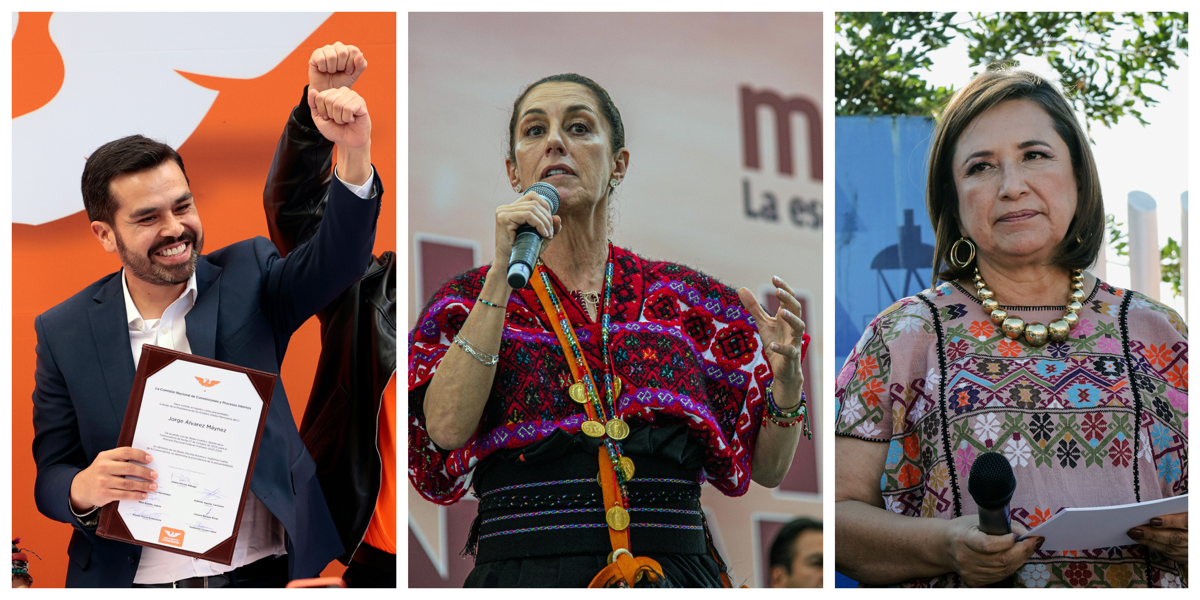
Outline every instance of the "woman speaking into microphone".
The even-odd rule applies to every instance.
[[[510,587],[655,586],[728,586],[725,566],[715,551],[699,503],[701,482],[706,480],[727,495],[743,495],[751,479],[770,488],[779,484],[790,465],[801,431],[807,429],[801,363],[807,338],[795,293],[782,279],[774,281],[781,308],[775,316],[766,314],[748,290],[735,291],[702,273],[676,264],[648,260],[611,243],[612,197],[631,166],[621,116],[606,90],[587,77],[569,74],[547,77],[529,86],[515,101],[508,128],[507,176],[520,198],[495,210],[495,263],[455,277],[431,297],[410,335],[410,480],[428,500],[449,505],[463,496],[469,475],[480,509],[467,545],[477,562],[465,585]],[[545,244],[524,289],[512,289],[507,279],[514,238],[521,225],[533,226]],[[528,188],[539,181],[554,187],[561,202],[554,214],[547,199]]]
[[[1040,537],[1015,542],[1013,535],[986,535],[978,528],[978,508],[966,488],[974,462],[987,451],[1001,454],[1011,467],[1017,484],[1008,509],[1013,531],[1024,533],[1065,508],[1122,505],[1187,494],[1187,326],[1173,310],[1140,293],[1115,287],[1082,270],[1095,262],[1104,236],[1104,212],[1097,171],[1086,137],[1064,96],[1052,84],[1029,72],[1001,69],[980,74],[954,96],[936,124],[925,197],[935,235],[935,287],[898,302],[873,319],[837,377],[836,514],[838,570],[865,584],[926,587],[989,585],[1015,573],[1015,585],[1025,587],[1180,587],[1187,579],[1187,513],[1163,515],[1129,531],[1127,546],[1064,551],[1039,550]]]

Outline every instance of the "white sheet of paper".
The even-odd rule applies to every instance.
[[[1066,508],[1026,534],[1022,539],[1032,536],[1041,536],[1046,539],[1040,549],[1044,551],[1061,551],[1084,550],[1129,545],[1137,543],[1125,534],[1129,529],[1146,525],[1151,518],[1173,513],[1188,512],[1188,494],[1180,496],[1141,503],[1103,507],[1081,508]]]
[[[252,452],[263,402],[246,374],[177,359],[147,379],[132,446],[148,452],[154,460],[147,466],[157,472],[158,489],[141,501],[123,500],[117,510],[135,539],[201,553],[206,552],[232,535],[247,470]]]

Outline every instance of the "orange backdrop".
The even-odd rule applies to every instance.
[[[210,251],[247,238],[268,235],[262,208],[262,188],[282,127],[307,81],[307,61],[313,49],[336,40],[362,48],[370,65],[355,87],[367,100],[373,120],[373,161],[386,189],[375,245],[375,254],[396,248],[396,195],[400,189],[396,176],[396,51],[395,14],[335,13],[268,73],[253,79],[228,79],[184,74],[189,80],[219,93],[208,114],[179,150],[184,159],[205,228],[207,247]],[[30,567],[37,587],[61,587],[65,580],[71,526],[46,519],[36,509],[33,494],[36,471],[31,452],[33,432],[31,423],[36,341],[33,318],[120,266],[116,256],[104,252],[91,233],[81,203],[79,213],[40,226],[14,225],[12,267],[13,339],[12,537],[23,537],[21,545],[37,552],[43,560],[33,559]],[[49,13],[21,13],[18,30],[13,38],[13,89],[22,91],[13,98],[13,119],[49,103],[63,83],[64,68],[48,30]],[[314,317],[294,335],[281,373],[296,421],[301,421],[320,348],[318,322]],[[343,569],[336,561],[323,574],[339,576]],[[14,203],[31,200],[14,198]]]

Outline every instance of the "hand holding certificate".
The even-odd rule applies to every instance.
[[[118,444],[124,447],[109,452],[129,454],[127,461],[149,460],[144,467],[127,462],[128,479],[154,477],[154,484],[140,484],[137,496],[104,506],[97,534],[103,537],[158,548],[226,564],[230,564],[256,456],[276,376],[146,344],[144,348]]]
[[[70,497],[71,509],[78,514],[89,512],[95,507],[105,505],[115,500],[132,499],[144,499],[148,492],[155,491],[157,474],[143,465],[150,463],[152,458],[143,451],[128,447],[120,447],[111,450],[100,452],[90,466],[75,476],[71,484]]]

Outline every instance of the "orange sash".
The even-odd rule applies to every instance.
[[[588,587],[631,587],[648,575],[655,580],[661,576],[662,568],[658,562],[646,557],[635,558],[630,549],[630,538],[628,526],[618,530],[609,523],[608,531],[613,551],[609,556],[608,565],[593,578]],[[576,360],[568,334],[564,327],[572,327],[564,313],[560,322],[558,312],[542,279],[543,268],[539,260],[530,283],[544,308],[564,353],[574,381],[584,384],[585,388],[600,393],[586,360],[581,351],[580,360]],[[615,469],[604,443],[598,449],[599,475],[606,511],[615,508],[624,510],[625,502]],[[589,420],[595,421],[603,425],[607,422],[606,415],[597,414],[597,408],[590,400],[583,404]],[[614,405],[614,414],[608,418],[616,418]],[[575,336],[572,329],[570,336]]]

